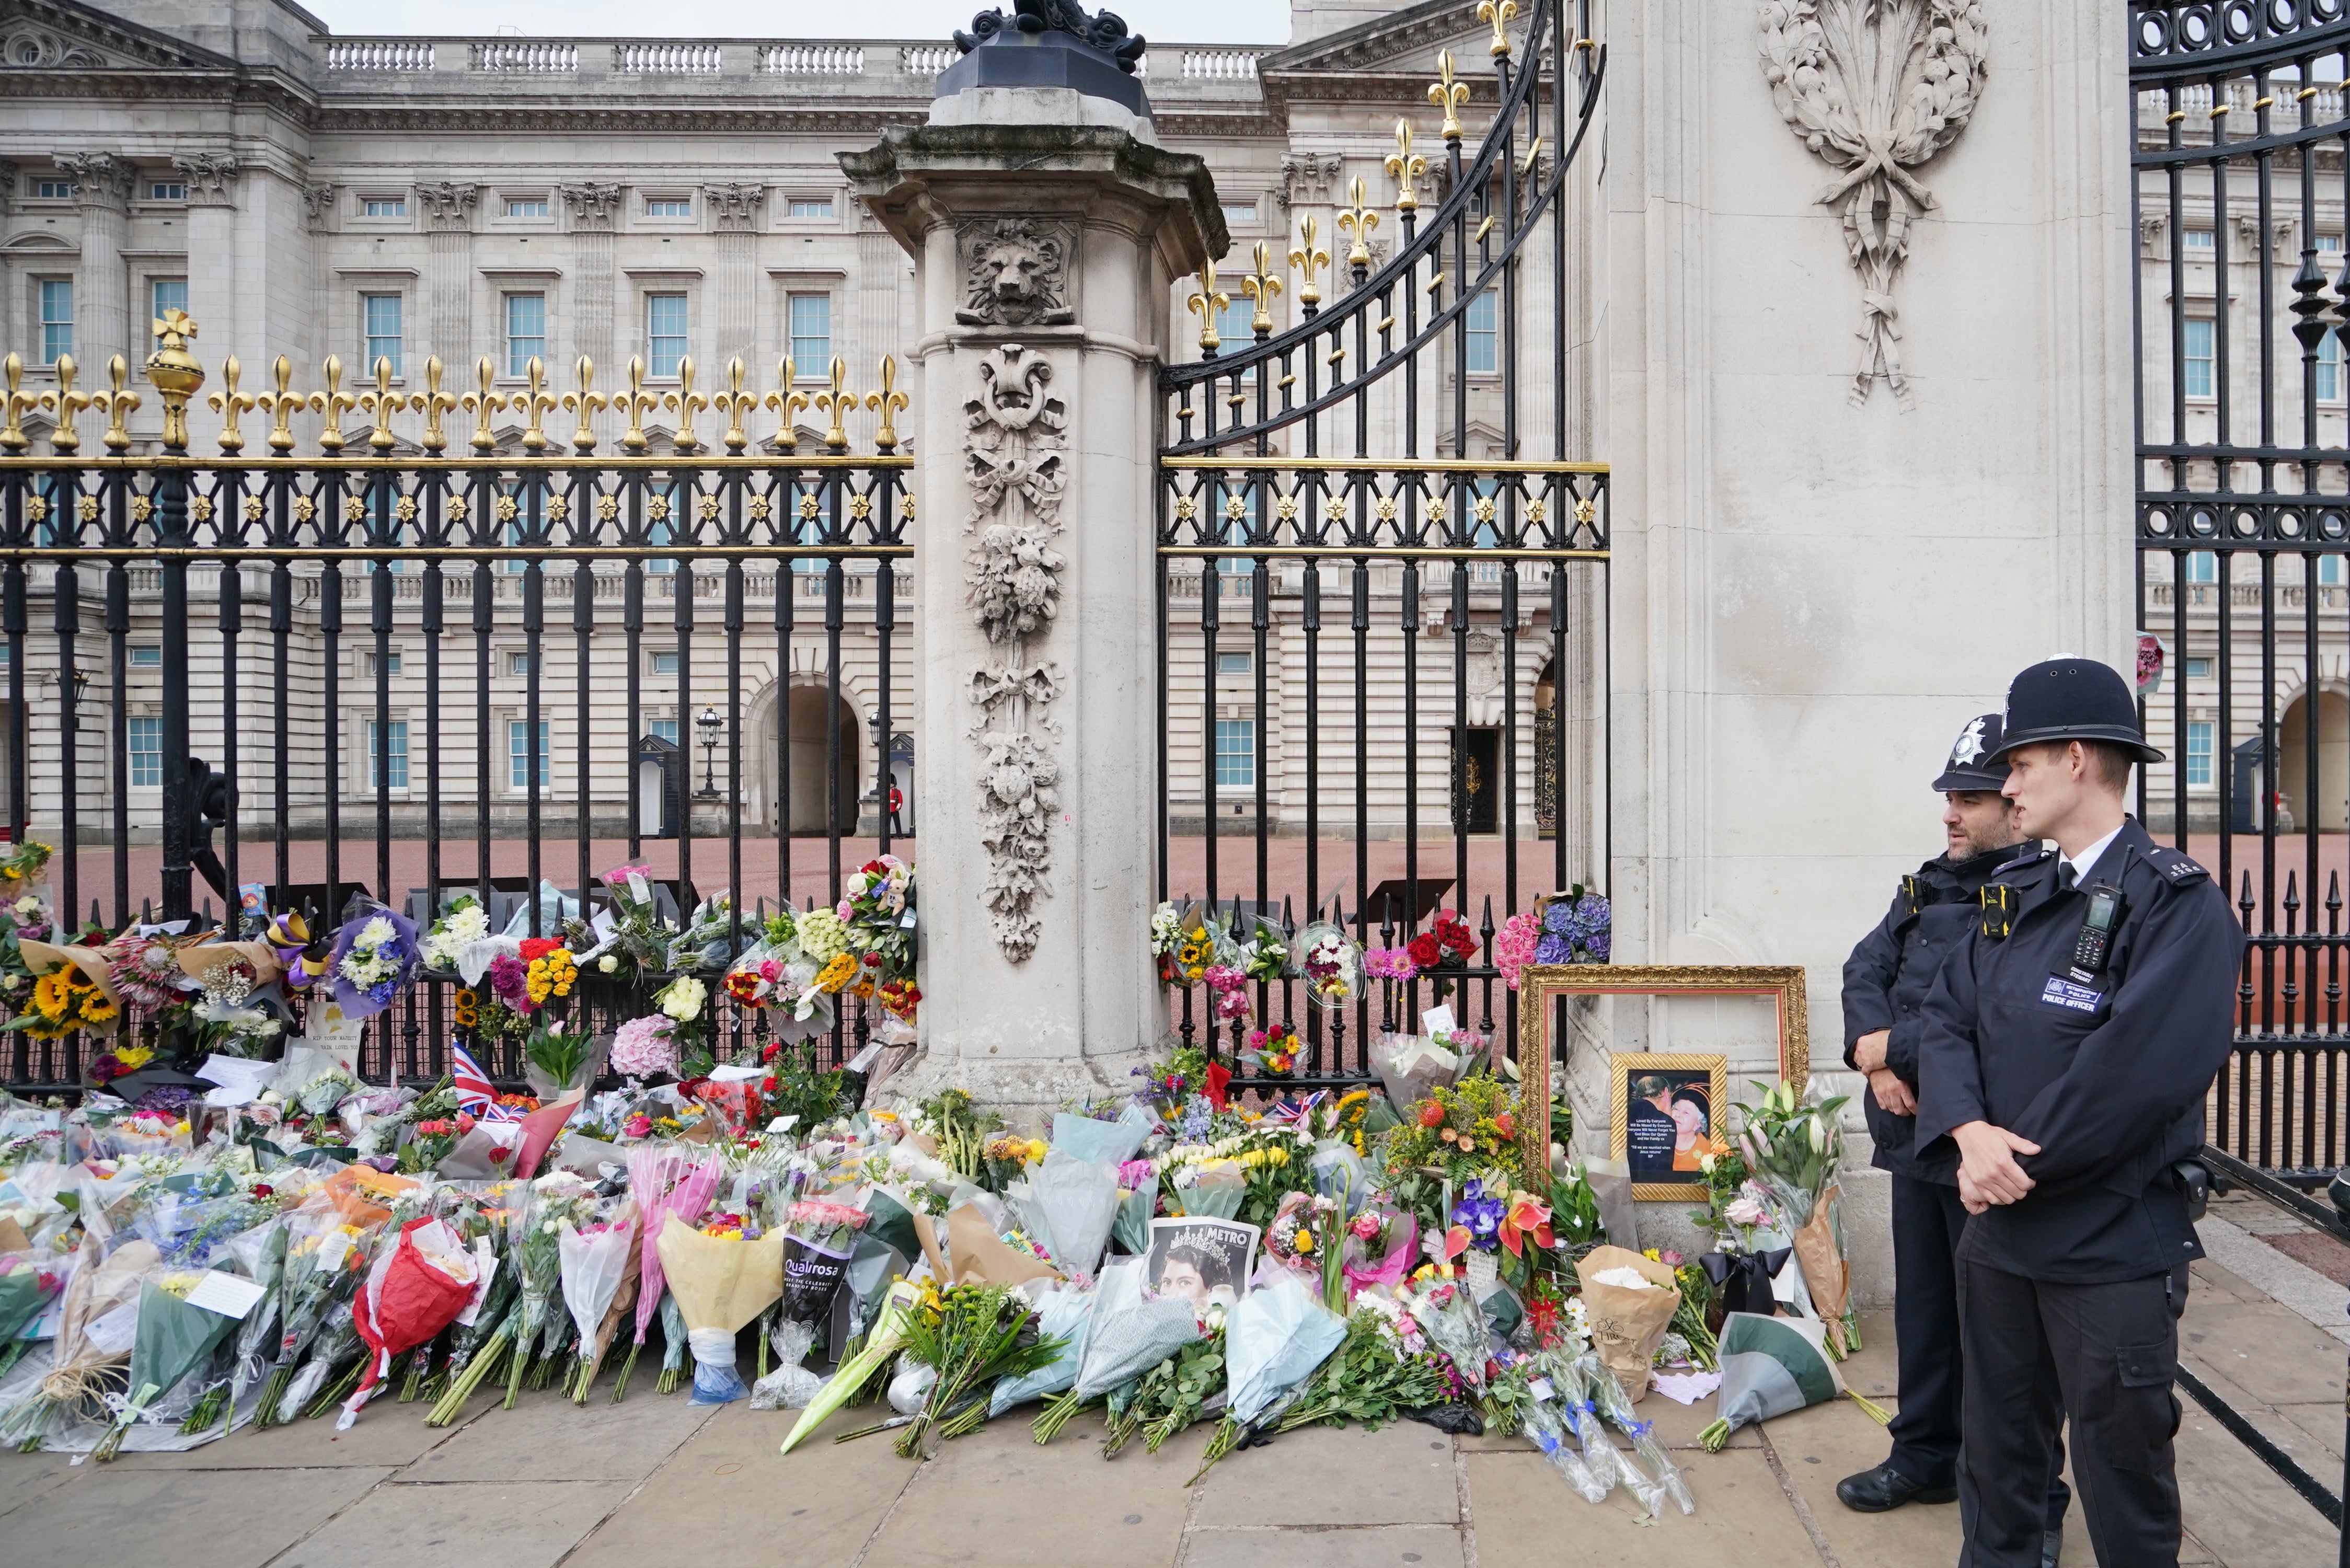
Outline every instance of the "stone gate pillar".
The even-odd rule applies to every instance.
[[[1158,147],[1139,84],[1121,68],[1141,44],[1104,16],[1084,39],[1070,32],[986,31],[946,74],[927,126],[892,129],[877,147],[840,159],[863,200],[915,260],[918,321],[910,340],[921,415],[912,540],[923,612],[914,635],[924,726],[916,758],[921,885],[922,1053],[892,1085],[910,1094],[954,1084],[998,1104],[1044,1106],[1074,1094],[1128,1088],[1128,1072],[1164,1029],[1146,950],[1158,815],[1156,575],[1152,490],[1158,399],[1171,284],[1228,243],[1203,162]]]

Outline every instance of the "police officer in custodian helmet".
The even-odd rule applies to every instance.
[[[1848,1066],[1867,1075],[1866,1110],[1877,1168],[1888,1171],[1895,1262],[1899,1404],[1891,1426],[1892,1451],[1886,1462],[1841,1480],[1836,1493],[1846,1506],[1865,1512],[1955,1501],[1960,1434],[1960,1357],[1954,1253],[1969,1220],[1958,1192],[1958,1154],[1946,1146],[1934,1159],[1919,1160],[1912,1144],[1926,996],[1950,950],[1970,939],[1980,919],[1980,889],[2018,856],[2022,835],[2014,823],[2014,805],[2001,794],[2010,768],[1999,756],[2004,716],[1993,711],[1969,721],[1931,786],[1942,794],[1946,851],[1902,878],[1885,918],[1856,947],[1845,966],[1842,997]],[[2043,1568],[2057,1563],[2069,1491],[2061,1479],[2061,1452],[2052,1461]]]
[[[1970,1568],[2032,1568],[2042,1553],[2045,1488],[2060,1420],[2070,1412],[2073,1469],[2097,1560],[2107,1568],[2176,1564],[2182,1526],[2172,1446],[2181,1412],[2172,1389],[2189,1260],[2202,1254],[2191,1222],[2200,1190],[2204,1094],[2232,1047],[2231,1007],[2245,939],[2205,869],[2178,851],[2159,846],[2123,809],[2131,763],[2161,760],[2144,742],[2130,689],[2110,667],[2070,657],[2031,666],[2010,686],[2001,751],[2021,833],[2054,843],[2006,866],[1982,889],[1976,929],[1952,951],[1928,996],[1914,1148],[1924,1158],[1959,1155],[1959,1194],[1970,1217],[1956,1256],[1963,1372],[1960,1502]]]

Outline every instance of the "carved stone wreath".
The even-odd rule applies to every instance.
[[[1847,253],[1862,285],[1861,349],[1850,401],[1864,404],[1880,374],[1898,400],[1906,396],[1893,293],[1916,215],[1937,205],[1932,195],[1909,171],[1957,140],[1970,119],[1987,77],[1988,24],[1980,0],[1763,0],[1758,6],[1760,52],[1775,108],[1809,149],[1839,173],[1815,200],[1841,212]]]
[[[1076,318],[1066,301],[1066,267],[1069,242],[1066,235],[1031,217],[1007,217],[969,225],[957,236],[966,269],[966,306],[955,313],[962,325],[1016,327],[1067,325]]]
[[[967,556],[966,602],[996,658],[971,676],[970,693],[976,715],[970,735],[988,758],[978,789],[981,835],[990,865],[983,893],[1001,950],[1015,964],[1033,956],[1040,929],[1035,901],[1049,892],[1050,822],[1059,806],[1059,765],[1041,736],[1059,732],[1049,709],[1060,694],[1061,670],[1055,663],[1032,661],[1029,644],[1046,636],[1058,609],[1063,557],[1054,547],[1065,488],[1066,408],[1047,392],[1052,366],[1020,344],[994,348],[980,364],[978,395],[967,402],[966,456],[973,502],[964,527],[972,538]]]

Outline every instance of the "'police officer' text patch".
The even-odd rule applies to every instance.
[[[2080,985],[2057,976],[2050,976],[2046,981],[2040,1000],[2044,1003],[2085,1012],[2094,1012],[2104,999],[2103,992]]]

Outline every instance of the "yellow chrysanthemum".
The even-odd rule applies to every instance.
[[[830,959],[817,976],[815,982],[817,989],[827,993],[837,993],[856,973],[858,967],[856,961],[844,952]]]

